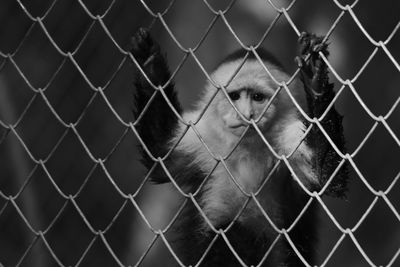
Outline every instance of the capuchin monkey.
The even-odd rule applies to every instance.
[[[302,33],[299,39],[300,51],[296,61],[300,69],[299,75],[293,80],[274,56],[262,49],[256,49],[257,56],[244,50],[236,51],[221,62],[212,73],[194,108],[189,111],[182,111],[166,60],[157,44],[145,29],[140,29],[131,40],[130,52],[135,65],[135,129],[139,136],[144,165],[149,169],[151,180],[156,183],[172,182],[185,195],[186,201],[184,208],[173,225],[177,237],[170,241],[178,259],[185,265],[216,266],[253,266],[287,267],[314,264],[314,250],[317,244],[318,201],[306,192],[321,192],[332,196],[343,197],[346,190],[347,173],[345,164],[316,124],[312,124],[300,111],[301,108],[310,119],[319,118],[326,112],[320,124],[341,152],[345,153],[341,115],[330,105],[334,97],[333,84],[329,83],[327,67],[319,55],[320,51],[328,57],[327,45],[322,38],[312,34]]]

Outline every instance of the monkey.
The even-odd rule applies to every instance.
[[[312,265],[315,260],[314,252],[317,242],[318,201],[311,194],[323,190],[323,194],[343,198],[347,189],[347,169],[344,161],[312,119],[324,117],[319,123],[340,152],[345,153],[342,117],[331,103],[335,97],[334,86],[329,82],[328,67],[318,54],[329,55],[325,38],[304,32],[299,36],[300,51],[295,60],[300,71],[293,80],[278,59],[265,49],[259,48],[254,51],[239,49],[223,59],[213,71],[193,109],[184,111],[178,98],[166,57],[162,53],[159,45],[150,35],[148,30],[140,28],[131,39],[129,53],[135,66],[134,79],[135,92],[134,97],[134,129],[139,139],[143,165],[148,169],[153,183],[172,183],[186,199],[183,209],[173,224],[173,228],[177,235],[174,241],[177,259],[185,266],[262,266],[286,267]]]

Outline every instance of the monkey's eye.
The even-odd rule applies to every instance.
[[[255,93],[253,94],[252,95],[252,99],[257,102],[261,102],[265,101],[266,97],[267,96],[261,93]]]
[[[232,92],[228,93],[229,98],[233,101],[239,100],[240,96],[241,95],[237,92]]]

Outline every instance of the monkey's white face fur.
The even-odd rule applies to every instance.
[[[273,95],[278,86],[274,83],[259,62],[252,60],[245,63],[245,64],[228,85],[228,83],[237,68],[239,67],[241,60],[232,62],[221,65],[213,74],[212,77],[217,83],[226,87],[228,95],[235,106],[239,113],[235,110],[229,102],[225,94],[221,90],[218,94],[213,106],[214,116],[222,119],[221,124],[226,132],[230,132],[236,135],[240,136],[248,124],[243,118],[247,120],[255,120],[261,131],[265,132],[274,123],[274,119],[279,117],[278,111],[282,114],[286,113],[290,103],[286,94],[280,94],[272,102],[266,111],[266,106]],[[286,74],[276,68],[276,67],[266,63],[267,66],[278,80],[288,80],[289,78]],[[213,92],[212,85],[209,85],[207,92]]]
[[[237,214],[247,198],[239,189],[231,177],[248,193],[256,192],[276,161],[270,150],[252,126],[231,155],[230,153],[249,123],[242,119],[254,120],[265,138],[279,155],[288,155],[297,147],[296,151],[289,159],[291,166],[297,175],[304,184],[316,183],[316,179],[311,167],[312,151],[303,143],[299,145],[304,134],[305,128],[298,112],[292,101],[284,90],[278,93],[264,113],[266,106],[278,87],[273,81],[258,61],[249,58],[242,68],[228,85],[226,85],[242,62],[240,60],[224,63],[215,70],[211,77],[219,84],[226,86],[228,95],[235,106],[242,116],[232,107],[224,93],[220,90],[199,121],[195,126],[202,139],[214,156],[218,158],[230,155],[225,161],[229,171],[220,162],[205,185],[201,205],[206,215],[215,226],[233,219]],[[176,149],[195,155],[194,164],[201,167],[207,174],[217,162],[208,151],[193,130],[190,128]],[[196,121],[199,117],[217,89],[209,83],[195,110],[183,114],[183,118],[187,121]],[[262,215],[254,203],[250,203],[239,218],[242,223],[251,223]],[[265,61],[266,66],[277,81],[289,81],[289,76],[277,67]],[[293,81],[291,88],[292,93],[302,107],[305,102],[303,89],[297,86],[297,81]],[[267,210],[276,210],[273,206],[277,204],[267,195],[260,198]],[[182,126],[178,131],[175,142],[186,128]]]

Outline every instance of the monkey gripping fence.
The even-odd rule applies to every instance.
[[[140,68],[134,57],[121,47],[125,45],[117,43],[104,21],[112,7],[118,0],[112,1],[102,15],[94,15],[82,0],[77,0],[81,8],[92,22],[99,24],[108,38],[124,57],[113,75],[103,87],[95,87],[76,60],[75,56],[91,29],[90,27],[80,41],[75,51],[64,51],[55,41],[43,22],[50,13],[57,0],[53,1],[42,17],[34,17],[20,0],[15,0],[32,25],[12,54],[0,52],[1,60],[0,73],[7,64],[13,67],[33,93],[32,99],[28,103],[18,119],[11,124],[0,120],[0,129],[4,132],[0,140],[0,146],[9,135],[15,136],[34,165],[32,172],[26,178],[16,194],[8,196],[0,186],[0,197],[3,201],[0,207],[0,218],[7,208],[14,208],[34,238],[21,255],[16,265],[22,265],[39,239],[43,242],[47,251],[59,266],[67,265],[57,255],[46,236],[64,210],[65,204],[45,229],[35,229],[30,222],[24,210],[17,203],[36,169],[41,168],[60,196],[74,207],[92,235],[92,240],[83,251],[81,257],[73,266],[80,265],[91,249],[95,240],[101,240],[117,265],[126,266],[114,251],[112,246],[105,236],[129,201],[137,211],[143,221],[152,232],[154,236],[147,249],[134,265],[139,267],[157,239],[161,240],[179,265],[184,266],[165,235],[187,202],[192,201],[216,235],[221,235],[241,265],[246,266],[229,242],[224,230],[214,228],[195,200],[196,193],[184,193],[174,181],[163,163],[164,158],[154,158],[144,144],[135,127],[141,116],[135,121],[124,121],[119,115],[104,92],[126,61],[133,62],[136,67]],[[400,215],[387,196],[399,179],[400,171],[384,192],[375,190],[368,182],[358,168],[353,159],[379,125],[384,127],[400,148],[400,140],[386,122],[400,103],[400,96],[385,115],[375,115],[363,101],[357,92],[354,83],[369,64],[378,50],[382,50],[400,73],[400,65],[386,47],[400,27],[400,21],[385,40],[374,40],[360,22],[353,10],[359,1],[355,1],[350,5],[342,5],[337,0],[332,0],[340,13],[326,34],[327,39],[346,13],[352,18],[355,24],[374,47],[374,50],[355,76],[351,79],[342,79],[322,53],[320,55],[328,66],[330,71],[341,84],[336,96],[326,110],[329,110],[344,90],[350,90],[362,107],[375,123],[352,154],[342,154],[323,129],[320,123],[327,111],[319,118],[310,118],[297,104],[293,96],[292,99],[302,115],[311,123],[303,139],[312,127],[319,127],[324,135],[342,159],[339,165],[324,188],[319,192],[310,192],[302,184],[291,168],[287,158],[291,155],[278,155],[261,135],[253,119],[251,122],[277,159],[277,165],[283,162],[289,169],[298,183],[309,196],[310,200],[289,228],[279,229],[264,211],[256,198],[258,192],[249,194],[244,191],[231,174],[231,178],[241,192],[258,205],[266,219],[276,231],[277,237],[259,264],[266,260],[269,253],[278,239],[286,238],[294,251],[306,266],[311,266],[301,255],[291,240],[290,231],[305,212],[312,201],[317,201],[341,234],[341,235],[320,266],[325,266],[347,235],[369,266],[379,266],[367,254],[356,238],[354,234],[375,205],[378,199],[382,199],[400,223]],[[33,154],[18,130],[19,125],[35,98],[41,98],[54,117],[63,127],[66,132],[72,132],[77,138],[96,168],[100,167],[115,190],[125,202],[107,227],[96,231],[75,199],[82,194],[81,188],[75,195],[67,195],[60,189],[46,164],[65,137],[64,133],[46,158],[41,158]],[[123,138],[129,130],[134,134],[154,162],[162,165],[172,183],[185,199],[181,207],[168,225],[163,229],[154,229],[138,204],[136,197],[148,179],[151,171],[144,177],[137,191],[133,194],[124,194],[104,164],[115,151]],[[353,228],[343,228],[320,197],[336,172],[347,160],[360,180],[374,197],[368,208]],[[153,19],[153,23],[158,20],[165,28],[171,38],[184,55],[180,63],[173,72],[171,79],[175,77],[188,57],[192,57],[210,82],[227,94],[224,87],[215,83],[209,75],[196,55],[196,51],[206,38],[216,22],[221,19],[239,45],[249,53],[254,53],[258,59],[262,63],[255,50],[264,40],[279,20],[286,20],[299,37],[300,31],[290,17],[289,12],[296,0],[292,1],[286,8],[278,8],[269,0],[264,3],[275,10],[275,17],[257,45],[248,47],[239,38],[226,18],[235,1],[231,2],[224,10],[215,10],[206,0],[202,0],[214,17],[197,45],[192,48],[184,48],[169,27],[164,18],[175,1],[171,0],[167,8],[161,13],[155,13],[143,0],[139,2]],[[38,26],[48,39],[48,41],[65,60],[44,88],[34,87],[16,62],[15,57],[30,34],[30,30],[34,25]],[[96,95],[102,98],[114,116],[125,129],[124,135],[115,143],[113,148],[105,158],[95,158],[93,154],[81,136],[77,128]],[[70,61],[93,92],[93,97],[87,103],[78,119],[73,123],[66,123],[57,112],[53,104],[46,95],[46,91],[66,61]],[[290,95],[287,85],[298,75],[299,69],[296,70],[289,81],[279,82],[272,77],[280,91],[284,90]],[[196,122],[184,121],[176,111],[167,98],[164,98],[182,123],[196,131]],[[203,145],[216,160],[226,168],[225,158],[219,158],[212,154],[206,143],[199,137]],[[390,260],[385,266],[392,266],[400,255],[400,245]],[[160,93],[165,97],[163,90],[165,86],[154,87],[154,94]],[[88,179],[85,179],[80,188],[84,187]],[[1,164],[10,159],[1,159]],[[269,73],[268,69],[264,66],[265,70]],[[125,85],[132,87],[131,83]],[[143,112],[147,110],[149,103]],[[205,250],[203,258],[207,254]]]

